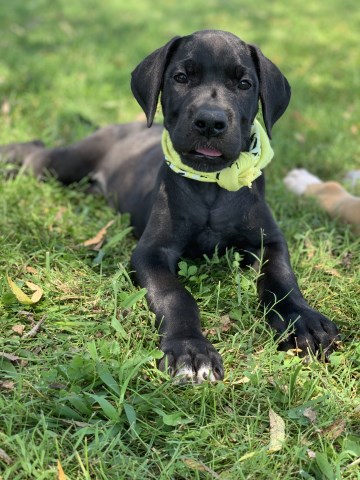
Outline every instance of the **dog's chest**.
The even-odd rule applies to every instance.
[[[244,243],[246,227],[246,210],[241,209],[236,202],[227,202],[220,198],[218,198],[210,204],[204,202],[196,207],[193,211],[191,222],[193,225],[193,234],[188,245],[187,254],[193,256],[197,256],[205,254],[212,254],[216,248],[223,250],[227,247],[242,245]]]

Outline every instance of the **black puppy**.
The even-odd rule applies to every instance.
[[[184,375],[196,381],[222,379],[224,374],[221,356],[202,334],[198,308],[193,298],[176,278],[177,264],[180,256],[194,257],[213,253],[216,247],[222,252],[228,247],[258,254],[263,246],[263,260],[258,285],[260,301],[266,307],[269,324],[280,336],[292,324],[292,332],[280,345],[282,349],[297,348],[303,351],[331,350],[338,335],[337,327],[323,315],[310,307],[301,294],[291,267],[286,243],[264,200],[264,176],[250,168],[252,174],[236,187],[218,182],[226,172],[243,168],[244,153],[255,148],[260,139],[254,125],[260,102],[266,131],[270,138],[272,126],[283,114],[290,100],[290,86],[279,70],[257,47],[247,44],[232,34],[220,31],[201,31],[185,37],[177,37],[147,57],[133,72],[131,85],[134,95],[146,114],[148,127],[152,125],[160,94],[165,128],[169,135],[163,138],[164,148],[168,147],[181,166],[170,158],[165,162],[160,143],[163,129],[159,125],[148,129],[142,123],[105,127],[84,140],[67,148],[47,149],[35,144],[11,145],[2,150],[9,155],[17,155],[40,176],[44,169],[52,171],[64,183],[75,182],[88,175],[120,211],[130,213],[135,232],[140,238],[132,259],[138,283],[147,289],[147,300],[156,317],[161,337],[161,348],[165,353],[159,368],[167,367],[175,375]]]

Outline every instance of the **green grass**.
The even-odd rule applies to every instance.
[[[359,167],[360,92],[360,11],[356,0],[246,2],[225,1],[115,1],[15,0],[0,4],[0,144],[42,137],[49,146],[73,141],[91,132],[95,126],[132,120],[141,113],[129,89],[129,73],[143,57],[175,35],[205,28],[226,29],[261,47],[264,53],[279,65],[293,86],[292,106],[274,129],[275,160],[268,169],[267,198],[288,240],[294,268],[308,302],[336,321],[343,333],[343,347],[326,363],[306,362],[277,351],[259,307],[255,288],[256,272],[238,270],[238,257],[232,250],[224,257],[181,263],[181,277],[199,302],[204,329],[225,360],[225,382],[195,386],[175,385],[155,368],[159,354],[153,316],[149,311],[141,291],[132,283],[129,261],[135,241],[128,229],[129,217],[116,215],[101,199],[87,196],[83,185],[65,189],[52,180],[41,184],[23,174],[9,181],[3,175],[0,185],[0,351],[17,357],[11,361],[0,356],[0,479],[8,480],[57,478],[58,459],[68,479],[310,479],[359,479],[360,433],[359,365],[360,285],[360,243],[349,228],[327,217],[312,201],[293,197],[283,186],[282,178],[293,166],[302,166],[325,179],[342,179],[347,171]],[[28,307],[18,304],[7,285],[6,273],[23,288],[27,280],[43,287],[44,297],[38,304]],[[285,420],[286,440],[281,450],[270,454],[270,408]],[[108,230],[107,243],[99,253],[79,245],[112,219],[116,221]],[[46,315],[42,330],[29,339],[16,333],[12,327],[24,324],[24,334]],[[7,465],[4,451],[12,461]]]

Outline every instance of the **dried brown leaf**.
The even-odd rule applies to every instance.
[[[15,383],[15,382],[10,380],[6,380],[4,381],[0,381],[0,390],[10,390],[10,391],[14,389]]]
[[[0,352],[0,359],[2,358],[11,362],[15,364],[18,364],[22,366],[26,366],[28,364],[28,360],[23,359],[15,355],[4,352]]]
[[[25,269],[26,272],[37,275],[38,273],[38,271],[34,268],[30,266],[26,266]]]
[[[230,315],[223,315],[220,319],[220,324],[215,327],[207,329],[204,329],[203,333],[205,336],[212,335],[216,335],[220,329],[221,332],[228,332],[231,328],[233,323],[229,316]]]
[[[106,234],[108,229],[114,222],[114,220],[110,220],[104,227],[99,230],[95,236],[81,243],[80,245],[87,247],[91,247],[95,250],[99,250],[105,239]]]
[[[314,423],[315,422],[317,418],[317,414],[316,411],[309,407],[307,409],[306,407],[304,411],[303,412],[303,416],[307,418],[312,423]]]
[[[224,332],[226,332],[230,330],[233,322],[231,320],[229,316],[230,315],[225,315],[220,318],[221,327],[221,331]]]
[[[219,474],[218,474],[213,470],[209,467],[205,465],[202,461],[193,459],[191,458],[182,458],[183,461],[190,469],[203,472],[206,472],[212,476],[212,478],[219,479],[221,478]]]
[[[346,422],[344,419],[340,418],[336,420],[330,425],[324,429],[322,429],[321,433],[326,437],[331,440],[334,440],[340,436],[344,431],[346,426]]]
[[[333,268],[325,267],[327,266],[320,264],[318,264],[314,266],[316,270],[319,270],[329,275],[334,276],[340,278],[341,276],[341,275],[337,269]]]
[[[13,331],[19,335],[22,336],[25,328],[25,325],[21,324],[17,325],[12,326],[12,331]]]
[[[14,363],[21,362],[22,360],[21,358],[15,355],[10,354],[5,352],[0,352],[0,358],[5,358],[3,359],[9,360],[9,361]]]

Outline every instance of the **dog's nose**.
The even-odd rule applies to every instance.
[[[226,115],[224,111],[216,109],[201,109],[196,113],[193,124],[196,131],[202,135],[208,137],[208,138],[217,136],[226,131],[228,127],[228,120]]]

